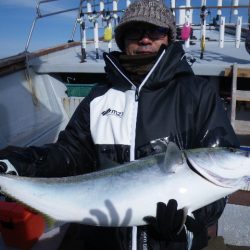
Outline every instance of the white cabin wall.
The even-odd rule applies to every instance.
[[[62,105],[61,98],[63,96],[66,89],[64,85],[54,78],[53,78],[48,75],[40,75],[34,74],[31,70],[31,78],[35,91],[35,95],[38,100],[38,104],[35,105],[32,98],[32,92],[26,80],[24,71],[20,71],[7,75],[0,78],[0,117],[1,121],[0,126],[0,149],[8,145],[26,146],[31,145],[40,145],[54,141],[57,137],[59,131],[65,127],[68,121],[68,117],[65,112]]]

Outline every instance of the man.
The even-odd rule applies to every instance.
[[[8,147],[0,152],[0,158],[8,160],[20,176],[64,176],[81,174],[105,168],[108,161],[114,161],[120,164],[164,151],[169,141],[173,141],[182,149],[217,146],[238,146],[238,142],[215,90],[211,88],[206,80],[195,76],[191,68],[185,59],[184,51],[179,43],[175,42],[176,31],[173,14],[160,0],[138,0],[129,6],[115,31],[115,38],[118,46],[122,52],[112,52],[103,56],[106,64],[105,70],[110,84],[95,87],[79,106],[65,129],[60,134],[57,142],[40,147],[19,148],[15,147]],[[192,243],[192,250],[203,248],[207,242],[207,227],[215,223],[223,211],[226,201],[222,199],[194,213],[195,220],[189,217],[182,229],[183,211],[177,209],[177,202],[172,200],[167,204],[161,203],[157,204],[156,218],[144,218],[150,225],[131,228],[105,228],[85,226],[79,226],[72,237],[72,245],[76,242],[85,250],[92,249],[151,249],[188,249]],[[2,172],[9,173],[6,165]],[[75,244],[71,247],[76,250]]]

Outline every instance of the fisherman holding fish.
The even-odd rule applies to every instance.
[[[195,76],[191,67],[186,58],[182,45],[175,41],[176,31],[174,16],[161,0],[137,0],[128,7],[115,30],[115,40],[120,50],[104,54],[105,68],[109,84],[95,86],[89,95],[81,102],[65,129],[59,135],[57,142],[38,147],[34,146],[22,148],[13,146],[9,146],[0,151],[0,172],[8,174],[15,173],[21,176],[36,177],[58,177],[78,175],[104,169],[115,164],[121,164],[166,151],[169,142],[174,142],[181,150],[186,149],[205,147],[239,147],[239,143],[227,117],[220,99],[217,93],[206,79]],[[224,198],[195,211],[192,216],[185,216],[185,209],[179,209],[176,200],[171,200],[166,204],[160,201],[155,206],[155,217],[150,216],[143,218],[147,224],[134,227],[98,227],[87,225],[73,225],[76,232],[72,237],[72,249],[96,250],[143,249],[165,250],[170,249],[189,249],[196,250],[201,249],[207,245],[208,237],[207,228],[215,224],[223,211],[226,202]],[[147,190],[147,182],[144,189]]]

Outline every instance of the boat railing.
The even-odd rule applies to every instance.
[[[203,59],[203,53],[207,43],[213,42],[218,42],[218,48],[223,48],[225,43],[231,42],[235,43],[235,47],[239,48],[241,43],[244,39],[242,31],[247,30],[249,26],[249,20],[244,21],[239,9],[248,10],[248,17],[250,12],[250,5],[243,5],[238,1],[232,1],[233,4],[229,6],[223,6],[222,1],[218,0],[216,6],[210,6],[206,4],[206,1],[202,0],[200,5],[196,6],[191,6],[191,0],[186,0],[185,6],[176,6],[176,1],[170,0],[170,6],[176,19],[177,33],[184,33],[186,27],[186,37],[178,36],[176,40],[182,40],[186,48],[195,43],[200,43],[200,59]],[[79,0],[79,6],[72,8],[66,8],[58,11],[46,12],[42,11],[41,6],[47,5],[53,2],[62,2],[62,0],[38,0],[36,7],[36,15],[33,21],[24,50],[27,81],[31,83],[29,59],[31,55],[28,51],[36,24],[38,20],[52,16],[74,11],[76,12],[75,20],[73,24],[72,32],[68,42],[73,42],[75,38],[77,25],[80,27],[79,42],[81,49],[80,53],[81,57],[80,62],[85,62],[87,57],[87,46],[91,45],[95,50],[95,58],[99,59],[100,42],[105,41],[107,44],[107,50],[110,51],[114,45],[114,41],[112,35],[113,28],[119,23],[120,17],[125,8],[130,5],[132,1],[128,0],[124,1],[112,0]],[[219,34],[217,38],[209,39],[207,35],[209,29],[217,29]],[[234,35],[225,39],[225,35],[228,27],[232,27]],[[227,9],[230,9],[230,20],[226,23],[226,13],[222,13]],[[215,16],[212,22],[207,20],[211,15],[212,11]],[[198,36],[191,36],[194,30],[198,32]],[[193,18],[197,16],[196,10],[199,12],[198,21]],[[237,21],[231,22],[233,15]],[[89,32],[91,30],[94,32]]]
[[[41,9],[41,5],[52,2],[58,1],[60,0],[42,0],[38,2],[37,1],[36,8],[36,15],[33,21],[28,37],[25,47],[25,52],[27,52],[30,44],[34,29],[36,24],[39,19],[45,18],[51,16],[60,14],[68,12],[77,10],[78,8],[65,9],[65,10],[58,11],[45,14],[42,13]]]
[[[186,47],[189,47],[192,41],[190,30],[200,30],[200,35],[197,40],[201,43],[201,47],[205,46],[204,42],[209,43],[210,41],[206,36],[206,31],[213,27],[219,31],[218,38],[212,40],[218,42],[218,47],[223,48],[225,42],[235,42],[235,47],[240,48],[240,42],[245,39],[244,35],[249,26],[249,20],[244,20],[239,10],[249,11],[244,15],[249,17],[250,9],[250,1],[248,5],[240,4],[240,1],[232,1],[232,5],[227,5],[223,6],[222,1],[217,0],[217,5],[207,6],[205,0],[201,1],[201,5],[197,6],[191,6],[191,0],[186,0],[186,4],[182,6],[176,6],[176,1],[171,0],[169,8],[171,8],[176,18],[177,27],[181,31],[188,26],[190,26],[188,37],[184,39],[180,36],[176,38],[184,41]],[[79,0],[79,6],[72,8],[68,8],[61,10],[47,13],[43,13],[41,7],[52,2],[60,2],[60,0],[41,0],[37,2],[36,9],[36,15],[33,21],[25,47],[26,54],[30,45],[33,32],[37,22],[40,19],[68,12],[76,11],[76,17],[73,26],[71,36],[68,41],[74,41],[77,25],[80,25],[80,42],[83,54],[81,59],[84,60],[86,56],[85,52],[87,44],[87,40],[93,42],[96,50],[96,60],[100,57],[98,51],[99,47],[99,42],[104,39],[108,43],[108,50],[111,50],[112,46],[112,28],[116,26],[119,23],[120,17],[125,8],[133,1],[103,0],[96,1],[94,0]],[[234,31],[234,39],[225,39],[225,34],[230,26]],[[100,28],[110,28],[109,38],[105,39],[103,32],[100,34]],[[210,18],[213,12],[214,17],[212,22],[207,19]],[[196,16],[200,16],[196,22],[192,19]],[[225,15],[230,16],[229,21],[226,22],[226,18]],[[93,31],[92,38],[90,32],[85,31],[92,29]],[[105,27],[100,27],[100,23],[105,23]],[[232,22],[233,16],[235,20]],[[227,13],[222,13],[227,10]]]
[[[115,19],[116,23],[118,22],[117,19],[119,18],[118,13],[123,12],[125,9],[118,10],[118,0],[114,1],[106,1],[105,4],[108,5],[113,4],[112,10],[105,11],[104,6],[105,8],[104,1],[99,1],[99,4],[94,4],[92,5],[90,0],[79,0],[79,6],[74,8],[68,8],[58,11],[48,13],[44,13],[41,9],[41,5],[47,4],[51,2],[59,1],[61,0],[42,0],[37,2],[36,7],[36,15],[32,23],[32,24],[25,47],[25,52],[28,52],[28,50],[35,27],[38,20],[52,16],[61,14],[74,11],[77,11],[77,13],[73,27],[73,32],[72,30],[71,38],[67,41],[72,41],[74,40],[77,23],[85,29],[92,29],[88,26],[83,27],[83,20],[86,15],[89,22],[96,23],[98,22],[100,18],[104,21],[109,21],[109,19]],[[127,1],[127,5],[129,5],[131,1]],[[99,11],[95,11],[97,7],[99,7]],[[111,17],[107,17],[108,14]],[[86,3],[84,6],[84,1]]]

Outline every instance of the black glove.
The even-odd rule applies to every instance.
[[[13,174],[21,175],[23,166],[29,164],[31,156],[27,153],[26,152],[25,148],[17,147],[13,146],[9,146],[1,150],[0,151],[0,173]]]
[[[68,146],[53,144],[47,144],[41,147],[32,146],[28,147],[23,147],[9,146],[1,150],[0,151],[0,160],[8,160],[14,167],[17,171],[19,176],[40,177],[60,177],[74,175],[82,173],[87,169],[79,169],[76,163],[73,158],[74,157],[70,158],[71,154],[66,150],[63,150]]]
[[[3,159],[6,158],[5,154],[2,154],[2,156],[0,152],[0,170],[0,174],[7,174],[14,175],[18,175],[18,173],[16,169],[10,162],[8,159]],[[8,197],[4,197],[6,196],[0,193],[0,197],[1,199],[5,199],[5,201],[10,201],[8,202],[12,201],[12,199]],[[0,151],[1,152],[5,152],[4,151],[3,149],[2,151]]]
[[[34,165],[42,165],[39,163],[41,163],[45,162],[47,150],[42,148],[36,147],[24,147],[8,146],[0,151],[0,173],[5,173],[10,174],[16,172],[16,174],[20,175],[21,176],[34,176],[33,172],[35,172],[36,168],[35,169]]]
[[[6,159],[2,159],[1,161],[0,159],[0,174],[5,174],[18,175],[18,173],[15,167]]]
[[[144,218],[144,221],[148,223],[150,227],[152,227],[159,237],[160,240],[165,240],[169,242],[173,241],[176,242],[186,242],[187,240],[184,224],[186,219],[186,213],[184,209],[181,209],[177,210],[177,201],[172,199],[168,202],[167,206],[166,204],[161,202],[157,203],[156,217],[148,216]]]

